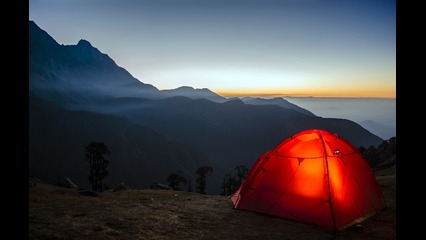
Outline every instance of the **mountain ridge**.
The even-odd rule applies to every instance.
[[[55,40],[45,31],[38,27],[34,21],[30,21],[30,59],[30,63],[39,63],[38,68],[30,67],[30,73],[33,74],[30,78],[30,89],[35,89],[39,92],[46,89],[48,87],[62,95],[69,95],[68,99],[73,99],[78,98],[81,91],[80,85],[84,85],[86,91],[90,91],[95,92],[98,96],[121,97],[135,97],[155,99],[159,99],[177,96],[183,96],[195,99],[203,98],[216,102],[223,102],[231,100],[221,96],[207,88],[203,88],[197,89],[190,86],[183,86],[173,89],[160,90],[154,86],[140,81],[123,68],[117,65],[107,54],[103,53],[93,46],[88,40],[82,39],[75,45],[61,45]],[[49,46],[56,50],[48,57],[66,67],[58,69],[55,66],[53,73],[49,74],[40,65],[48,65],[49,60],[45,59],[31,59],[35,55],[46,55],[41,53],[35,54],[31,54],[39,48],[43,49],[44,53],[49,53]],[[281,104],[285,101],[282,97],[282,102],[278,105],[285,108],[291,108],[312,115],[310,112],[293,104]],[[38,77],[44,75],[51,76],[49,79],[37,84]],[[54,101],[59,99],[47,94],[44,98]],[[64,83],[60,81],[62,77],[72,79]],[[53,76],[56,81],[54,85],[50,80]],[[37,39],[50,39],[44,43]],[[65,74],[63,70],[69,70],[69,75]],[[62,101],[67,102],[66,97],[62,97]],[[256,102],[251,100],[251,104],[259,104]],[[82,81],[81,79],[91,80],[89,81]],[[75,86],[77,82],[79,86]],[[64,89],[69,89],[68,92]]]
[[[254,99],[226,99],[207,89],[196,89],[186,86],[171,90],[159,90],[152,85],[140,82],[108,56],[95,48],[86,40],[80,40],[77,45],[60,45],[43,30],[30,21],[30,41],[29,94],[48,102],[54,103],[57,109],[53,109],[34,97],[30,98],[30,130],[31,134],[30,145],[30,165],[32,170],[57,163],[72,169],[76,161],[83,161],[76,154],[71,154],[74,158],[60,159],[60,152],[56,152],[52,158],[49,145],[65,142],[76,149],[82,148],[91,138],[102,135],[104,140],[121,147],[119,156],[121,167],[115,166],[123,176],[129,171],[133,172],[126,185],[141,184],[135,180],[139,174],[151,176],[143,179],[144,183],[160,179],[164,180],[171,171],[179,170],[188,174],[193,173],[196,166],[206,164],[215,166],[211,177],[208,192],[215,192],[219,190],[223,175],[229,173],[235,166],[243,164],[250,167],[263,152],[271,149],[284,139],[307,128],[319,128],[337,133],[357,146],[379,145],[383,140],[350,120],[317,117],[308,111],[281,99],[264,100]],[[148,132],[155,132],[162,139],[171,139],[177,143],[170,148],[163,148],[158,152],[164,159],[153,157],[142,167],[135,156],[127,153],[143,151],[142,145],[134,142],[151,142]],[[79,176],[68,176],[77,181],[84,181],[83,174],[76,170],[72,173]],[[57,174],[66,174],[66,168],[57,168]],[[69,152],[63,145],[54,151]],[[133,144],[125,144],[129,136],[133,136]],[[141,136],[135,136],[128,129],[139,132]],[[82,172],[83,166],[81,162],[78,169]],[[123,137],[119,132],[127,129]],[[51,175],[56,169],[49,167]],[[49,159],[50,163],[43,163],[44,159]],[[111,177],[114,181],[118,181],[119,177]],[[133,169],[139,169],[140,173],[135,173]],[[57,126],[54,130],[47,126]],[[155,172],[152,166],[158,166]],[[95,130],[99,135],[93,135]]]

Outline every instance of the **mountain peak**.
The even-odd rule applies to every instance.
[[[195,90],[193,87],[189,86],[182,86],[175,89],[176,90]]]
[[[90,42],[84,39],[82,39],[78,42],[77,46],[84,47],[93,47]]]
[[[32,90],[45,89],[42,91],[51,91],[55,93],[50,95],[53,100],[58,100],[54,98],[57,91],[61,91],[60,95],[66,95],[64,88],[70,94],[75,91],[74,87],[83,84],[86,91],[95,93],[99,95],[123,96],[124,92],[127,94],[156,94],[158,90],[152,86],[142,83],[135,78],[123,68],[118,66],[108,55],[101,52],[85,39],[80,39],[77,45],[66,45],[57,43],[48,33],[36,25],[35,21],[29,21],[29,45],[30,75],[29,84]],[[121,87],[121,86],[135,86],[132,88]]]

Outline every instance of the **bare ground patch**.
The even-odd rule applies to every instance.
[[[385,197],[387,208],[363,222],[341,231],[335,233],[318,227],[246,211],[234,210],[230,198],[226,196],[208,195],[187,192],[167,190],[130,190],[118,192],[101,192],[98,197],[84,196],[80,195],[76,189],[68,189],[41,183],[29,188],[29,239],[181,239],[311,239],[358,240],[396,239],[396,188],[394,171],[377,177]]]

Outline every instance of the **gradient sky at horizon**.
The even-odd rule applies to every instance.
[[[207,88],[224,96],[280,96],[357,97],[377,97],[396,98],[396,0],[195,0],[29,0],[29,18],[61,44],[74,45],[81,39],[85,39],[102,52],[108,54],[119,66],[123,67],[142,82],[151,84],[160,89],[170,89],[182,86],[191,86],[195,88]]]

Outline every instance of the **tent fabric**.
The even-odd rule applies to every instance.
[[[231,197],[235,209],[247,210],[320,226],[330,230],[340,230],[359,222],[372,215],[385,206],[383,195],[376,180],[375,176],[369,165],[356,148],[349,142],[338,135],[324,130],[312,129],[303,131],[284,140],[274,149],[264,153],[255,163],[249,172],[245,180],[236,192]]]

